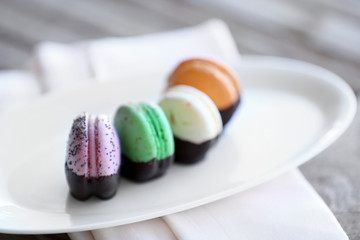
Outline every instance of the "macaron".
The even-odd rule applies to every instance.
[[[206,153],[221,133],[223,128],[221,116],[214,102],[203,92],[193,87],[185,85],[179,85],[168,88],[159,104],[169,121],[173,132],[175,144],[175,161],[182,163],[194,163],[203,159]]]
[[[224,126],[228,122],[239,105],[240,101],[240,93],[239,82],[235,73],[227,66],[211,60],[198,58],[194,58],[181,62],[171,74],[168,79],[168,88],[177,85],[188,85],[194,87],[208,95],[214,102],[220,112]]]
[[[119,171],[121,162],[120,145],[119,140],[114,127],[105,115],[99,115],[95,116],[84,113],[76,117],[72,125],[68,140],[67,147],[65,167],[66,178],[72,195],[79,200],[85,200],[94,195],[102,199],[108,199],[114,196],[117,190],[120,171]]]
[[[152,104],[141,103],[139,104],[129,104],[119,107],[115,115],[114,124],[120,139],[122,151],[122,158],[123,162],[121,174],[131,180],[138,182],[144,182],[163,175],[172,163],[174,158],[174,140],[170,125],[165,115],[162,110],[158,105]]]

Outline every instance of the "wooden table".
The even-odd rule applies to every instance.
[[[59,1],[37,0],[0,0],[0,69],[17,68],[23,65],[31,55],[34,45],[41,41],[48,40],[68,42],[111,36],[126,36],[156,32],[194,25],[216,16],[226,21],[230,28],[241,52],[255,54],[273,55],[304,60],[324,67],[343,77],[353,88],[358,97],[360,88],[360,2],[353,0],[300,0],[275,0],[271,1],[257,0],[243,2],[235,0],[214,1],[196,0],[126,0],[122,1],[112,0],[67,0]],[[332,146],[309,162],[299,168],[315,188],[331,209],[348,235],[352,239],[360,239],[360,117],[358,113],[349,130]],[[21,236],[0,234],[0,239],[68,239],[66,234],[34,236]]]

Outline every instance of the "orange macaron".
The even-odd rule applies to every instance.
[[[194,87],[208,95],[214,102],[220,112],[224,126],[228,122],[237,108],[240,102],[240,89],[237,77],[227,66],[211,60],[197,58],[184,61],[179,64],[169,77],[168,82],[169,87],[177,85],[188,85]]]

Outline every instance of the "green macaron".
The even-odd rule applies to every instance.
[[[114,125],[119,136],[121,145],[123,162],[121,171],[124,176],[135,181],[143,182],[159,176],[163,174],[173,161],[174,155],[174,139],[170,125],[163,111],[158,105],[152,104],[141,103],[139,104],[129,104],[119,107],[116,113],[114,121]]]

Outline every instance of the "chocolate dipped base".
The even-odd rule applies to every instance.
[[[215,143],[218,138],[218,137],[211,139],[200,144],[190,143],[192,142],[182,140],[176,137],[174,138],[175,142],[175,162],[179,163],[190,164],[195,163],[200,161],[204,158],[206,153],[211,146]]]
[[[98,178],[87,178],[84,176],[79,176],[75,174],[72,170],[68,168],[65,163],[65,171],[67,180],[70,188],[70,192],[76,199],[84,201],[94,195],[101,199],[109,199],[113,197],[117,191],[119,178],[119,173],[108,176],[102,176]]]
[[[124,155],[122,155],[122,160],[121,175],[133,181],[138,182],[143,182],[159,177],[164,174],[169,167],[174,161],[174,154],[164,159],[160,160],[153,159],[147,162],[135,162],[130,159]]]
[[[227,108],[219,111],[222,119],[223,125],[224,126],[226,125],[231,118],[234,113],[238,107],[241,101],[241,100],[240,96],[237,101],[234,104]]]

